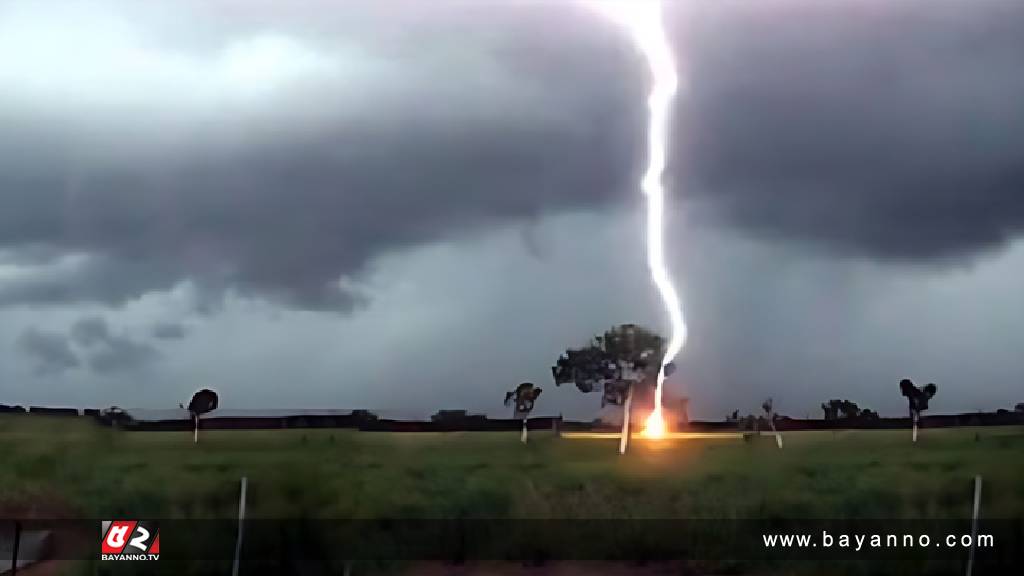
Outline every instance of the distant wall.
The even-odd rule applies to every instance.
[[[491,419],[480,417],[470,417],[465,420],[425,421],[404,421],[381,419],[370,419],[363,416],[333,416],[304,415],[284,417],[211,417],[201,419],[200,428],[206,430],[260,430],[283,429],[336,428],[356,429],[366,431],[399,432],[493,431],[519,431],[523,422],[518,419]],[[121,425],[124,429],[138,431],[188,431],[193,429],[193,421],[183,420],[135,421]],[[540,417],[528,419],[527,426],[529,430],[551,430],[560,419],[556,417]],[[580,423],[574,423],[573,429],[579,429]],[[582,424],[588,429],[592,425]]]
[[[201,419],[200,428],[210,430],[253,430],[331,428],[356,429],[366,431],[401,432],[495,431],[519,431],[523,421],[514,418],[498,419],[452,411],[430,421],[406,421],[379,419],[366,411],[356,411],[348,415],[299,415],[279,417],[210,417]],[[911,425],[909,418],[849,419],[826,420],[782,418],[775,420],[776,428],[781,431],[857,429],[908,429]],[[1024,425],[1024,413],[1008,411],[1001,412],[923,415],[920,425],[925,428],[985,426]],[[562,431],[619,431],[620,426],[598,422],[565,421],[558,417],[536,417],[527,419],[527,427],[531,430],[550,430],[556,427]],[[121,429],[140,431],[190,431],[194,425],[190,419],[179,420],[135,421],[118,420],[118,425]],[[26,410],[23,406],[0,405],[0,413],[10,413],[66,417],[79,416],[79,410],[72,408],[52,408],[33,406]],[[687,425],[678,425],[686,430],[712,432],[737,430],[737,423],[724,421],[692,421]],[[102,417],[99,409],[84,409],[81,415],[94,418],[106,425],[112,425],[111,421]]]
[[[689,425],[688,429],[694,431],[708,432],[725,431],[735,431],[737,427],[735,423],[720,421],[691,421]]]
[[[850,419],[822,420],[781,418],[775,421],[776,428],[781,431],[851,429],[909,429],[912,425],[911,419],[906,418]],[[1024,413],[1017,412],[968,413],[945,415],[938,414],[934,415],[923,414],[918,426],[924,428],[1019,425],[1024,424]]]
[[[35,406],[31,406],[28,413],[36,415],[59,416],[71,416],[76,417],[80,415],[78,409],[72,408],[51,408]]]

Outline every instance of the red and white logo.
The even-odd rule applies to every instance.
[[[158,560],[160,550],[159,529],[155,522],[127,520],[101,521],[101,560]]]

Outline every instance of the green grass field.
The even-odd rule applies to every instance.
[[[970,516],[972,480],[977,473],[984,477],[983,513],[986,518],[1024,519],[1024,427],[925,430],[916,446],[909,443],[909,431],[788,432],[782,452],[771,438],[636,442],[627,457],[617,455],[617,439],[560,439],[550,432],[534,432],[525,447],[515,433],[371,433],[342,430],[204,431],[197,446],[188,432],[125,432],[102,427],[86,419],[0,416],[0,517],[184,519],[236,518],[240,476],[249,478],[248,518],[311,522],[321,519],[548,519],[962,519]],[[837,564],[829,557],[809,562],[775,557],[728,559],[739,543],[754,554],[758,535],[745,523],[699,524],[693,544],[708,554],[668,572],[632,565],[615,574],[689,573],[816,574],[961,573],[961,554],[943,557],[896,555]],[[448,573],[393,558],[394,540],[362,540],[328,530],[346,523],[315,523],[315,539],[299,525],[292,536],[281,536],[274,521],[272,533],[248,538],[242,573],[340,573],[353,556],[337,549],[341,541],[360,553],[356,573]],[[233,522],[161,525],[173,555],[146,569],[83,559],[60,565],[65,574],[228,574],[237,531]],[[265,568],[262,553],[288,548],[289,537],[314,551],[327,567],[319,572]],[[522,523],[520,539],[508,542],[504,532],[496,535],[500,553],[485,558],[523,558],[539,540],[549,558],[560,553],[562,545],[535,531],[545,523]],[[636,533],[601,533],[614,548],[600,559],[633,558],[652,547],[650,527],[628,524]],[[197,537],[214,556],[183,552],[177,539],[193,528],[211,527],[209,533]],[[559,564],[557,574],[603,573],[609,565]],[[516,562],[465,574],[504,572]],[[39,574],[56,573],[41,565]],[[678,535],[656,534],[671,541]]]
[[[971,481],[976,473],[985,477],[983,508],[988,517],[1024,518],[1024,429],[1019,427],[923,430],[917,446],[909,443],[909,431],[800,432],[787,434],[782,452],[769,437],[747,442],[736,440],[686,440],[661,443],[636,442],[630,455],[619,457],[613,440],[561,440],[549,432],[535,432],[525,447],[514,433],[365,433],[343,430],[207,431],[196,447],[189,433],[123,432],[100,427],[87,420],[20,416],[0,417],[0,510],[34,509],[34,515],[70,515],[75,517],[230,518],[236,514],[239,477],[249,477],[249,515],[258,518],[958,518],[969,516]]]

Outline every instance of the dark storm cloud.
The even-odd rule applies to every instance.
[[[60,373],[78,367],[81,362],[71,347],[68,337],[62,334],[31,328],[22,333],[18,340],[18,347],[35,361],[35,370],[37,374],[47,374]]]
[[[703,24],[693,23],[691,100],[680,116],[678,131],[686,141],[681,167],[695,178],[694,190],[722,214],[746,230],[813,243],[830,249],[882,259],[937,260],[967,256],[984,249],[1000,246],[1024,229],[1024,28],[1024,6],[1014,1],[971,2],[776,3],[732,11],[723,5],[721,18],[710,9]]]
[[[540,38],[540,46],[531,46],[530,36],[541,16],[506,6],[518,19],[507,32],[499,19],[483,23],[485,37],[496,35],[482,55],[445,69],[432,60],[447,41],[438,35],[438,49],[401,45],[370,47],[393,54],[393,68],[416,77],[421,63],[435,73],[408,86],[386,89],[380,100],[349,109],[336,84],[313,78],[306,94],[291,93],[247,122],[227,114],[222,124],[195,127],[184,144],[162,142],[161,123],[175,121],[174,110],[153,119],[153,133],[140,138],[117,111],[109,113],[109,126],[89,127],[104,138],[91,153],[82,153],[83,134],[42,122],[32,115],[5,118],[7,138],[0,142],[6,169],[0,175],[0,245],[15,249],[38,247],[83,254],[77,265],[53,270],[40,264],[38,273],[0,287],[0,301],[53,303],[81,300],[115,303],[188,279],[207,295],[229,289],[303,308],[348,308],[356,297],[337,286],[339,278],[360,272],[371,257],[390,250],[440,239],[555,210],[602,204],[628,189],[640,142],[641,113],[621,114],[642,91],[602,88],[607,79],[583,73],[555,38]],[[628,47],[609,40],[603,54],[632,64]],[[595,33],[584,30],[565,34],[570,44],[595,44]],[[477,27],[475,22],[435,24],[434,32]],[[547,65],[530,63],[532,51],[552,51]],[[578,10],[558,9],[563,18],[579,17]],[[318,110],[313,119],[293,119],[309,110]]]
[[[633,184],[642,156],[644,70],[620,31],[574,5],[488,4],[469,10],[366,3],[328,20],[311,7],[253,8],[240,21],[230,9],[212,10],[201,33],[173,26],[197,18],[198,3],[167,4],[177,18],[147,19],[130,4],[114,4],[152,45],[82,26],[114,47],[109,54],[87,43],[67,53],[69,60],[24,69],[7,62],[8,78],[23,78],[0,103],[0,248],[20,255],[30,273],[0,284],[0,303],[94,301],[115,304],[188,279],[212,302],[227,289],[310,309],[347,309],[357,301],[335,281],[361,272],[376,255],[550,212],[597,208],[638,198]],[[998,245],[1019,231],[1024,218],[1022,197],[1024,6],[1010,2],[818,2],[716,3],[674,15],[673,31],[690,88],[678,107],[673,188],[743,230],[875,258],[943,259]],[[127,70],[122,82],[77,84],[76,69],[94,66],[104,74]],[[55,100],[48,83],[84,92],[77,102]],[[119,61],[127,54],[153,60],[144,79],[136,61]],[[47,22],[48,15],[26,17],[25,36]],[[269,26],[283,37],[261,36]]]

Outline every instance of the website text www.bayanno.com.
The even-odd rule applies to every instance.
[[[927,534],[900,534],[832,533],[823,529],[820,534],[814,533],[768,533],[762,534],[763,545],[767,549],[792,548],[836,548],[855,551],[868,550],[922,548],[991,548],[995,546],[995,537],[990,534],[947,534],[933,537]]]

